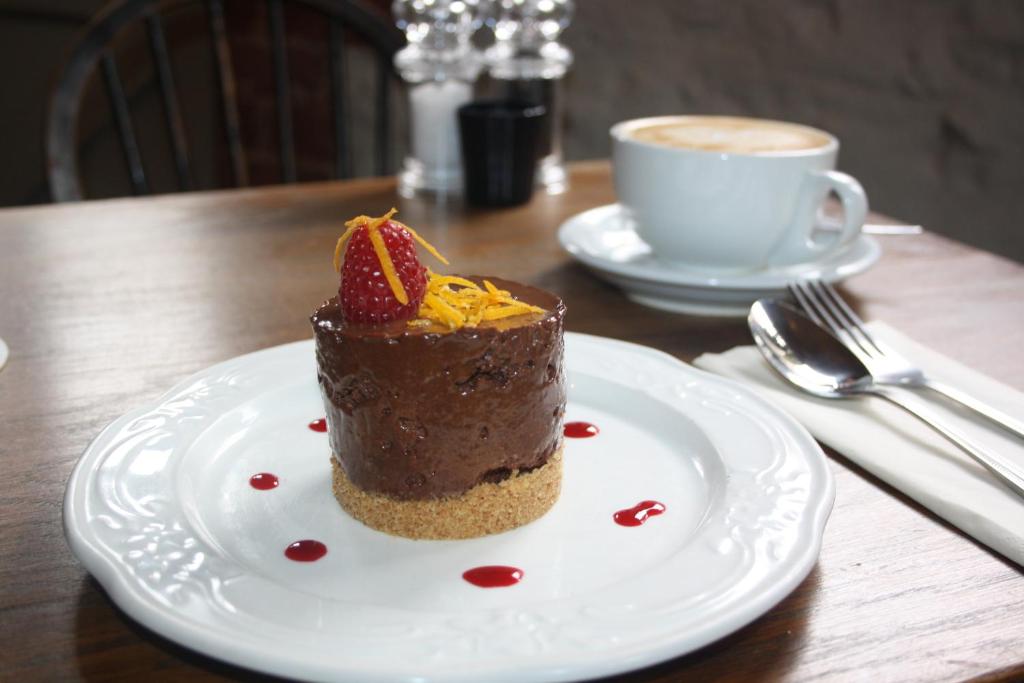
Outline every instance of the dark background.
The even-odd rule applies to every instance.
[[[567,84],[567,159],[606,157],[609,152],[606,129],[618,119],[669,113],[732,113],[794,120],[826,128],[842,140],[840,167],[862,180],[874,209],[1024,262],[1024,164],[1024,3],[1013,0],[666,0],[577,0],[576,17],[564,37],[577,56]],[[0,206],[48,201],[42,150],[43,122],[51,80],[75,31],[103,3],[99,0],[0,0],[0,150]],[[260,22],[262,2],[229,2],[230,22],[244,33],[232,43],[244,102],[244,136],[253,151],[254,179],[275,182],[273,103],[266,44]],[[182,96],[190,139],[205,155],[195,161],[202,185],[218,185],[218,144],[211,95],[212,78],[201,18],[183,15],[167,18],[168,37],[174,47],[176,76],[190,84]],[[291,60],[299,133],[297,141],[302,180],[327,176],[331,149],[317,131],[326,130],[322,43],[305,37],[320,29],[294,12],[288,15]],[[99,88],[90,95],[94,117],[82,120],[83,168],[90,197],[125,192],[123,167],[111,131],[102,124],[105,104]],[[157,189],[172,189],[173,176],[159,171],[161,124],[146,124],[159,118],[158,100],[146,84],[148,79],[140,33],[139,45],[118,45],[129,66],[124,74],[144,145]],[[370,173],[368,154],[361,150],[356,172]],[[358,125],[368,124],[370,113],[357,111]],[[385,11],[390,2],[374,2]],[[373,81],[367,67],[366,88]]]

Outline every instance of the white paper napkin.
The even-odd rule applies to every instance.
[[[787,384],[768,365],[754,345],[734,348],[722,354],[704,354],[693,362],[696,366],[749,384],[764,397],[794,416],[818,439],[971,536],[1024,567],[1024,500],[972,459],[911,415],[879,398],[869,397],[844,400],[820,399]],[[915,342],[880,322],[868,324],[873,333],[925,369],[927,374],[963,390],[1003,412],[1019,418],[1024,414],[1024,394],[970,369]],[[916,390],[913,396],[975,443],[1024,465],[1024,442],[980,417],[951,406],[945,399],[931,392]]]

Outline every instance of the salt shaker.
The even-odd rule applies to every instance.
[[[528,101],[543,105],[548,111],[548,129],[544,131],[541,156],[536,175],[537,183],[549,193],[559,193],[567,188],[567,179],[562,156],[562,137],[564,126],[564,106],[563,79],[573,61],[571,50],[557,40],[569,25],[574,7],[573,0],[489,0],[482,15],[484,22],[493,31],[495,42],[484,54],[486,68],[499,97],[511,100]]]
[[[406,35],[408,45],[395,55],[395,66],[409,86],[409,151],[399,175],[399,192],[405,196],[412,196],[420,192],[447,194],[461,192],[462,180],[456,109],[473,98],[473,84],[482,69],[481,56],[469,40],[478,27],[477,0],[395,0],[391,8],[397,25]]]

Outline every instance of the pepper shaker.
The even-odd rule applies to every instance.
[[[494,44],[484,52],[484,61],[493,86],[501,99],[531,102],[545,107],[548,113],[546,128],[542,133],[541,152],[536,175],[536,183],[551,195],[567,189],[567,175],[563,164],[562,143],[565,116],[563,79],[573,61],[572,51],[557,40],[569,25],[574,8],[573,0],[490,0],[483,15],[485,23],[494,34]]]

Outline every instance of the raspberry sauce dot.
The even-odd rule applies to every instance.
[[[613,518],[616,523],[623,526],[632,527],[639,526],[647,521],[650,517],[662,514],[666,509],[665,505],[657,501],[649,500],[645,500],[630,508],[620,510],[614,513]]]
[[[506,587],[514,585],[520,581],[524,574],[522,570],[511,566],[492,565],[472,568],[463,573],[464,580],[476,586],[484,588]]]
[[[284,553],[287,558],[299,562],[310,562],[318,560],[328,553],[326,545],[318,541],[309,539],[294,542],[287,546]]]
[[[279,479],[275,474],[263,472],[252,475],[249,480],[250,486],[255,489],[260,490],[269,490],[275,488],[279,485]]]
[[[592,437],[598,434],[600,430],[596,425],[588,422],[577,421],[575,422],[569,422],[565,424],[563,430],[564,436],[571,438],[587,438]]]

